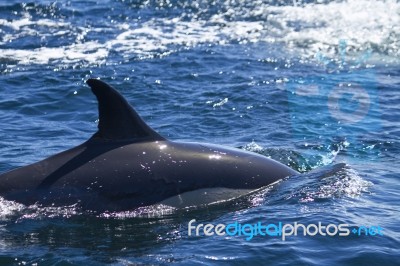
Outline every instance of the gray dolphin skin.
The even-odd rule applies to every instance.
[[[276,161],[252,152],[210,144],[173,142],[165,139],[147,125],[119,92],[107,84],[97,79],[88,79],[87,83],[98,100],[99,118],[98,130],[90,139],[78,146],[27,166],[16,169],[0,175],[0,196],[7,200],[15,201],[26,205],[37,204],[41,206],[64,206],[76,204],[83,209],[97,211],[117,211],[132,210],[138,207],[156,204],[192,192],[219,188],[234,191],[251,191],[273,183],[285,177],[299,174],[296,171]],[[206,192],[197,195],[199,201]]]

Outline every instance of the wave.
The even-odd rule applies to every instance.
[[[112,10],[96,9],[79,12],[76,16],[69,10],[74,7],[60,4],[58,11],[38,5],[25,8],[15,5],[2,9],[5,19],[0,19],[0,63],[9,65],[18,64],[102,64],[106,62],[164,56],[174,52],[203,45],[223,45],[258,43],[267,47],[276,46],[281,47],[282,51],[281,57],[295,57],[304,60],[318,60],[318,53],[333,57],[341,56],[343,52],[338,45],[342,39],[346,41],[346,52],[351,58],[371,53],[379,58],[386,57],[397,61],[400,57],[400,3],[393,0],[378,1],[372,0],[324,1],[317,4],[290,0],[288,4],[275,4],[271,1],[217,1],[210,5],[205,1],[198,1],[186,5],[179,1],[166,5],[161,1],[150,1],[152,5],[125,3],[116,3]],[[124,11],[128,8],[134,15],[130,17],[124,16],[120,19],[109,19]],[[87,16],[87,20],[75,19],[83,15]],[[32,9],[43,10],[32,13]],[[10,16],[14,11],[17,15]]]

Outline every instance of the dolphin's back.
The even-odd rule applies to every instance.
[[[297,172],[280,163],[257,154],[237,149],[208,144],[171,142],[165,139],[147,125],[123,97],[116,90],[99,80],[90,79],[86,82],[90,85],[99,102],[99,120],[98,131],[87,141],[76,147],[30,165],[0,175],[0,196],[26,204],[61,205],[78,204],[83,208],[95,210],[125,210],[153,204],[183,193],[210,188],[219,188],[252,190],[268,185],[287,176],[297,174]]]

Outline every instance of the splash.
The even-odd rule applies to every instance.
[[[81,210],[76,204],[68,206],[50,207],[44,207],[36,204],[28,206],[19,203],[14,201],[10,201],[0,197],[0,220],[9,220],[11,219],[17,222],[24,220],[39,220],[45,218],[69,218],[75,216],[81,215],[87,213]]]
[[[171,207],[166,205],[158,204],[153,205],[144,207],[140,207],[134,210],[117,212],[105,212],[98,215],[100,218],[115,219],[139,218],[156,218],[174,214],[176,212],[176,208]]]
[[[302,154],[294,150],[279,148],[265,148],[253,141],[239,148],[249,151],[254,152],[272,159],[280,162],[300,172],[305,172],[320,166],[320,164],[311,158],[309,158]]]
[[[25,206],[22,204],[17,203],[13,201],[9,201],[4,199],[5,198],[0,197],[0,220],[4,220],[20,212],[25,209]]]
[[[330,199],[348,197],[353,198],[361,196],[364,193],[370,193],[369,189],[374,183],[365,180],[360,176],[358,172],[347,165],[343,164],[338,164],[327,167],[324,167],[307,173],[302,176],[304,183],[297,187],[295,191],[292,191],[286,194],[285,199],[288,200],[294,200],[301,203],[330,200]]]

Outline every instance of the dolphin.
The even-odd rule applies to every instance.
[[[96,211],[124,211],[161,203],[176,207],[187,206],[198,203],[204,204],[256,190],[286,177],[299,174],[298,172],[278,162],[261,155],[239,149],[210,144],[178,142],[167,140],[146,124],[133,108],[118,91],[99,79],[87,79],[87,83],[98,100],[99,121],[97,132],[82,144],[38,162],[0,174],[0,196],[7,200],[15,201],[27,205],[37,204],[41,206],[65,206],[77,204],[82,209]]]

